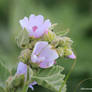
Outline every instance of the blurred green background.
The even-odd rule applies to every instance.
[[[31,14],[42,14],[45,18],[49,18],[50,19],[52,23],[58,23],[58,24],[54,31],[57,33],[58,33],[69,28],[70,30],[68,36],[71,37],[74,42],[73,45],[74,50],[77,56],[77,62],[75,68],[74,68],[72,73],[67,82],[67,92],[74,92],[75,89],[76,91],[77,92],[92,92],[92,89],[91,91],[89,90],[84,91],[79,89],[83,87],[88,88],[92,88],[92,80],[90,80],[86,81],[79,86],[77,85],[83,80],[92,77],[92,0],[0,0],[0,58],[3,62],[7,64],[9,68],[10,69],[16,65],[16,62],[18,62],[17,57],[19,54],[20,50],[17,46],[15,40],[16,32],[17,32],[22,29],[21,28],[19,24],[19,20],[23,18],[24,16],[28,16]],[[64,73],[68,73],[72,65],[75,61],[66,59],[60,59],[58,63],[65,67]],[[44,88],[36,86],[34,92],[50,92],[50,91]]]

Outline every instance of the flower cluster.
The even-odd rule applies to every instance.
[[[61,37],[56,35],[52,30],[54,25],[52,24],[51,23],[49,19],[45,20],[44,21],[44,17],[41,15],[35,16],[33,13],[29,18],[25,17],[23,17],[25,18],[19,21],[19,22],[22,28],[22,34],[18,35],[17,39],[17,43],[19,47],[23,49],[19,57],[19,61],[20,61],[18,65],[16,75],[21,75],[23,74],[25,78],[25,82],[29,79],[31,80],[28,84],[28,88],[29,86],[33,91],[33,85],[37,84],[37,82],[35,81],[33,81],[32,82],[31,77],[28,76],[29,67],[32,70],[40,68],[44,69],[52,67],[56,64],[57,64],[56,58],[57,60],[60,57],[64,57],[74,59],[76,59],[76,57],[73,51],[72,50],[71,46],[73,41],[69,38],[64,36]],[[26,35],[25,36],[25,31],[28,34]],[[32,71],[30,75],[32,76]]]

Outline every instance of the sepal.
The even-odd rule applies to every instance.
[[[26,47],[29,43],[29,36],[27,31],[26,30],[25,28],[24,30],[22,30],[19,32],[17,38],[16,36],[16,41],[19,48],[26,48]]]
[[[26,64],[30,63],[29,62],[29,60],[31,56],[31,50],[30,49],[26,49],[22,51],[21,52],[21,53],[19,57],[18,56],[19,60],[20,61],[21,61]]]
[[[53,32],[49,30],[48,32],[44,34],[43,39],[46,41],[50,42],[54,40],[56,36],[57,35]]]

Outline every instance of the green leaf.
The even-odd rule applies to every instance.
[[[0,61],[0,86],[5,87],[5,82],[8,78],[10,74],[10,73],[6,66]]]
[[[60,73],[63,71],[63,67],[56,65],[58,66],[54,66],[50,68],[46,69],[38,69],[34,75],[32,76],[32,80],[37,82],[38,84],[39,85],[40,85],[53,91],[58,92],[59,92],[59,90],[62,84],[63,86],[61,90],[61,92],[66,92],[66,85],[64,83],[64,79],[65,75]]]
[[[13,75],[16,68],[17,66],[17,62],[15,61],[19,60],[15,58],[11,55],[12,56],[8,56],[5,54],[1,54],[0,57],[0,61],[2,64],[3,65],[4,65],[6,69],[9,69],[7,70],[11,73],[9,74]],[[12,73],[13,73],[13,74],[12,74]]]
[[[22,92],[27,92],[28,90],[28,83],[24,83],[26,84],[24,86]]]
[[[21,30],[18,34],[17,38],[16,39],[18,47],[23,48],[25,48],[28,43],[29,43],[29,39],[28,32],[24,29],[25,30]]]
[[[4,88],[0,86],[0,92],[5,92]]]

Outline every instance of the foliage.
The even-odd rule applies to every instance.
[[[64,80],[63,80],[65,76],[65,75],[61,73],[63,71],[63,67],[56,65],[58,66],[51,67],[53,68],[43,69],[39,69],[35,72],[38,72],[32,76],[32,80],[34,81],[38,81],[36,82],[43,87],[47,88],[55,92],[59,92],[59,90],[61,86],[62,85],[64,86],[63,87],[61,91],[62,92],[66,92],[66,85],[65,84],[63,85],[64,82]]]
[[[13,32],[17,30],[18,32],[19,30],[18,23],[17,23],[20,18],[24,18],[22,17],[25,15],[25,11],[29,16],[30,12],[39,14],[40,13],[51,18],[52,22],[55,21],[59,23],[59,25],[56,29],[57,34],[63,33],[62,32],[62,28],[63,26],[61,26],[63,22],[64,27],[69,27],[70,31],[69,35],[74,39],[76,43],[75,42],[74,49],[75,47],[77,54],[78,52],[77,58],[78,56],[78,62],[76,67],[74,70],[73,74],[72,74],[69,82],[68,83],[68,91],[71,92],[72,92],[74,88],[78,83],[81,80],[87,77],[91,77],[92,72],[91,63],[92,58],[91,55],[91,49],[92,45],[91,41],[92,41],[91,31],[92,27],[91,28],[92,22],[91,5],[91,0],[79,1],[81,0],[76,0],[73,2],[72,0],[66,1],[58,0],[31,0],[25,2],[25,0],[19,0],[21,1],[16,0],[13,3],[12,0],[1,0],[0,5],[0,9],[4,8],[2,9],[4,10],[0,10],[0,15],[2,14],[4,15],[0,17],[3,21],[1,21],[1,24],[4,20],[5,23],[3,27],[5,30],[2,29],[0,25],[0,51],[3,50],[3,52],[0,52],[0,57],[3,53],[2,57],[5,58],[4,56],[6,56],[9,58],[5,60],[5,61],[7,64],[8,67],[12,66],[16,64],[14,63],[18,60],[14,58],[19,55],[19,48],[15,49],[16,47],[15,43],[11,45],[10,42],[12,40],[8,39],[10,37],[8,28],[6,26],[8,22],[7,21],[9,16],[9,20],[11,24],[10,27],[10,28],[12,27],[11,31]],[[65,67],[65,72],[69,72],[68,71],[71,66],[72,62],[73,61],[65,59],[61,59],[57,62],[59,62],[59,65],[61,65]],[[15,46],[11,54],[11,50],[13,46],[13,45],[15,45]],[[60,29],[60,32],[58,32],[58,29]],[[55,1],[52,5],[52,1],[54,2]],[[9,60],[8,59],[10,58],[13,58]],[[9,13],[7,15],[6,12]],[[2,1],[3,3],[3,4],[1,3]],[[5,7],[8,6],[8,8]],[[4,51],[5,54],[3,54]],[[10,65],[8,66],[8,63]],[[6,11],[8,10],[9,12]],[[11,11],[11,15],[10,13]],[[38,90],[36,91],[38,92]],[[48,3],[45,3],[46,2]],[[8,3],[10,4],[7,4]],[[11,4],[12,3],[12,6]],[[49,6],[51,7],[48,7]],[[13,63],[11,64],[10,63]]]

